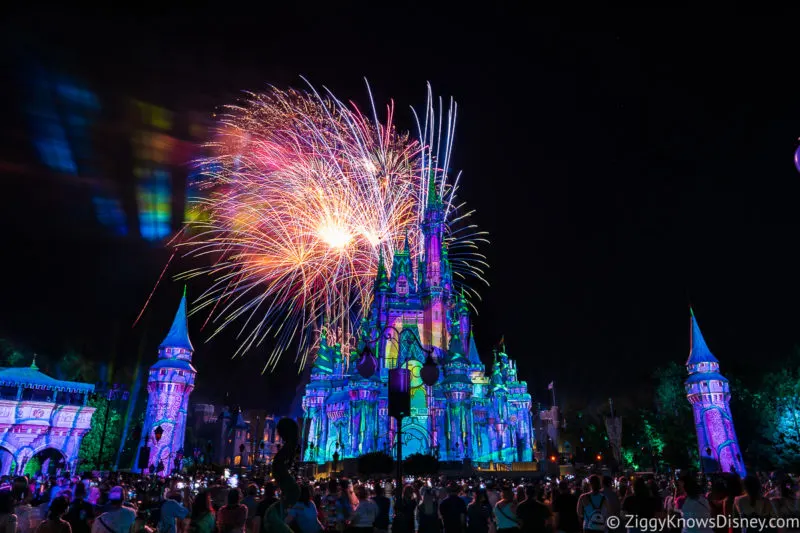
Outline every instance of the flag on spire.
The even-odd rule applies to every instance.
[[[548,385],[548,390],[554,390],[554,381],[551,381]]]

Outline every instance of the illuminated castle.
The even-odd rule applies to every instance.
[[[303,408],[309,421],[304,459],[320,463],[337,458],[350,458],[374,451],[391,452],[396,431],[395,422],[388,414],[388,370],[400,366],[411,370],[411,415],[403,421],[403,450],[405,456],[416,453],[432,454],[443,460],[461,460],[510,462],[531,460],[533,438],[530,396],[525,382],[518,380],[515,364],[504,352],[496,353],[490,375],[481,361],[471,332],[469,307],[463,295],[454,290],[452,269],[444,239],[444,207],[431,181],[422,229],[425,255],[415,264],[406,238],[400,250],[395,251],[390,273],[380,255],[374,290],[374,302],[368,315],[362,322],[359,346],[349,353],[323,324],[319,346],[303,400]],[[356,371],[356,362],[366,345],[374,350],[379,367],[372,377],[364,378]],[[420,374],[427,355],[417,343],[418,339],[442,370],[437,383],[431,387],[425,385]]]
[[[692,311],[691,316],[691,349],[689,358],[686,364],[689,374],[685,384],[688,400],[692,405],[701,460],[706,472],[722,471],[727,472],[735,471],[742,476],[746,475],[729,405],[730,391],[728,380],[719,373],[719,362],[707,347],[696,320]]]
[[[149,369],[148,384],[148,399],[143,429],[141,446],[150,446],[149,467],[161,476],[168,476],[184,453],[184,440],[189,396],[194,387],[196,370],[191,363],[193,348],[188,335],[186,295],[185,291],[171,327],[166,337],[158,348],[159,360]]]

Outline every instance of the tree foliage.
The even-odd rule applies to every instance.
[[[687,376],[686,367],[673,361],[658,369],[654,374],[655,384],[655,412],[651,417],[643,412],[644,426],[644,438],[650,450],[655,451],[656,456],[668,464],[678,468],[695,467],[696,439],[692,409],[687,399],[684,383]]]
[[[97,369],[97,365],[87,359],[79,352],[73,349],[68,349],[63,355],[61,359],[55,367],[55,373],[57,378],[69,381],[75,381],[93,383],[98,381]]]
[[[42,467],[42,463],[41,458],[35,455],[26,462],[24,470],[23,475],[35,476],[39,473]]]
[[[21,366],[30,360],[32,356],[26,356],[23,349],[17,344],[7,339],[0,339],[0,362],[4,366],[12,367]]]
[[[416,476],[435,475],[439,470],[439,462],[436,457],[428,454],[415,453],[410,455],[404,460],[403,467],[405,474]]]
[[[369,476],[379,474],[390,474],[394,468],[394,459],[385,452],[379,451],[365,454],[358,457],[357,466],[359,474],[365,476]]]
[[[113,465],[115,460],[121,437],[122,425],[122,416],[118,409],[113,403],[109,404],[103,399],[90,399],[89,405],[96,408],[91,421],[91,428],[82,440],[79,452],[80,470],[93,470],[100,469],[105,465]],[[101,457],[98,458],[107,408],[111,408]]]
[[[795,366],[768,373],[764,377],[760,390],[753,395],[752,403],[761,414],[761,435],[768,446],[758,447],[759,455],[765,455],[773,465],[794,470],[800,468],[800,372]]]

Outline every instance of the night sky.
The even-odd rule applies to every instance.
[[[118,92],[168,107],[209,113],[244,89],[257,90],[269,84],[302,87],[301,75],[365,106],[364,76],[369,79],[377,102],[396,100],[400,126],[412,128],[409,106],[423,106],[427,80],[438,95],[456,97],[460,110],[453,166],[464,170],[461,195],[477,212],[476,221],[492,235],[486,251],[492,266],[473,329],[485,363],[501,335],[535,398],[547,401],[546,384],[554,379],[560,398],[620,398],[644,386],[655,368],[671,360],[684,362],[688,351],[688,306],[691,302],[707,340],[725,372],[749,379],[782,360],[800,340],[800,278],[798,260],[800,177],[792,162],[800,131],[797,16],[704,19],[636,13],[609,19],[540,18],[484,5],[480,11],[396,9],[370,12],[323,11],[306,4],[295,12],[224,13],[183,11],[157,17],[81,18],[63,11],[12,17],[3,28],[13,73],[0,157],[3,288],[0,299],[0,335],[48,355],[74,346],[98,362],[116,360],[118,365],[156,361],[156,347],[168,330],[182,287],[166,275],[140,325],[131,326],[170,255],[166,248],[134,238],[117,238],[93,221],[80,181],[55,178],[36,158],[24,109],[27,74],[35,63],[84,79],[100,93]],[[240,403],[286,409],[297,382],[289,359],[275,376],[258,376],[266,354],[256,351],[230,362],[236,343],[231,332],[207,344],[198,319],[191,321],[200,394],[213,399],[229,390]]]

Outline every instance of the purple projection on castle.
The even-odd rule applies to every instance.
[[[689,374],[685,384],[688,400],[692,405],[697,434],[699,451],[704,472],[735,472],[742,476],[746,475],[729,405],[730,393],[728,380],[719,373],[719,362],[708,349],[692,311],[690,320],[691,352],[686,364]]]
[[[185,291],[168,334],[159,347],[159,360],[150,368],[148,380],[148,400],[141,442],[139,448],[150,447],[151,451],[148,463],[150,471],[161,476],[169,476],[182,458],[189,397],[194,387],[196,371],[191,362],[193,347],[188,336],[186,301]],[[162,431],[160,438],[155,439],[155,430],[160,427]]]

